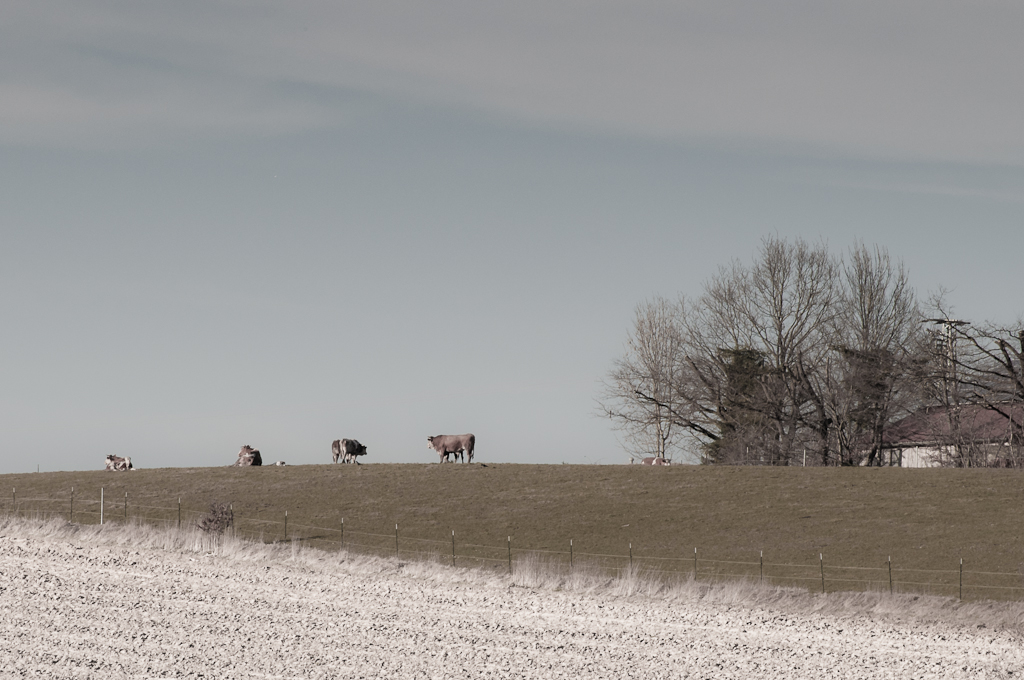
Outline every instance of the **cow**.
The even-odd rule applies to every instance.
[[[447,460],[449,455],[453,454],[457,459],[464,454],[468,454],[468,462],[472,464],[475,446],[475,435],[471,434],[465,434],[461,435],[439,435],[428,437],[428,448],[432,449],[438,453],[440,462]]]
[[[668,459],[661,457],[646,457],[641,462],[642,465],[659,466],[668,466],[672,464]]]
[[[343,463],[353,462],[358,464],[357,456],[367,455],[367,447],[361,444],[356,439],[341,439],[335,440],[332,444],[333,462],[338,463],[340,458]]]
[[[238,454],[238,457],[233,466],[262,466],[262,459],[259,451],[247,445],[243,445]]]
[[[132,470],[133,468],[132,462],[130,457],[121,457],[114,455],[107,455],[105,470],[108,471],[123,471]]]
[[[272,465],[279,466],[284,466],[286,465],[285,461],[277,461]]]

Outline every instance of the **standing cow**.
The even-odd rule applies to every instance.
[[[461,435],[439,435],[427,437],[428,447],[437,452],[439,456],[439,462],[444,462],[451,453],[457,458],[464,453],[468,455],[468,462],[472,463],[475,446],[475,435],[471,434],[463,434]]]
[[[333,463],[338,463],[340,458],[343,463],[353,462],[358,464],[357,456],[366,455],[367,451],[367,447],[361,444],[356,439],[343,439],[332,442]]]

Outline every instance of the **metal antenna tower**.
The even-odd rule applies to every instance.
[[[922,319],[922,323],[930,323],[943,326],[942,342],[943,348],[943,399],[949,422],[956,457],[965,465],[967,464],[965,448],[960,426],[961,410],[959,399],[959,382],[957,373],[956,328],[970,324],[966,321],[947,318]]]
[[[970,325],[970,322],[962,320],[947,318],[929,318],[922,320],[922,323],[930,323],[943,326],[942,342],[945,362],[947,370],[955,381],[956,375],[956,328],[962,326]]]

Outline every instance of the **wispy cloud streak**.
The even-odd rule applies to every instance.
[[[0,11],[0,142],[48,145],[154,143],[184,135],[279,134],[341,124],[348,115],[341,98],[323,93],[363,92],[397,99],[407,104],[453,107],[532,125],[592,130],[609,134],[751,145],[780,143],[819,152],[866,157],[1024,163],[1024,131],[1019,124],[1024,88],[1015,70],[1024,60],[1024,6],[1001,2],[863,2],[831,7],[811,2],[531,2],[497,5],[448,0],[434,3],[385,2],[351,4],[266,1],[257,3],[13,2]]]

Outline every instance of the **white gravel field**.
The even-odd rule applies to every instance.
[[[0,678],[788,678],[1013,678],[1024,676],[1024,639],[1015,628],[870,615],[794,613],[794,607],[727,603],[727,595],[700,597],[680,591],[652,597],[617,595],[614,584],[582,592],[516,586],[506,577],[430,564],[397,564],[393,561],[231,543],[209,555],[179,537],[172,540],[141,528],[56,529],[54,525],[7,522],[0,529]]]

